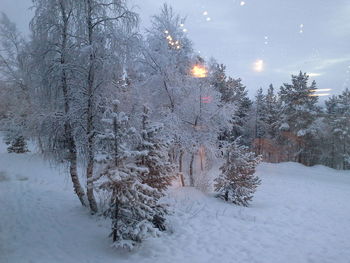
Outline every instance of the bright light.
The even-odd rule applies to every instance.
[[[211,19],[212,18],[208,17],[207,16],[206,21],[211,21]]]
[[[245,1],[241,1],[240,4],[240,6],[244,6],[245,5]]]
[[[308,73],[307,75],[310,77],[317,77],[323,75],[320,73]]]
[[[192,69],[191,72],[193,77],[198,78],[205,78],[207,75],[207,69],[203,66],[199,65],[195,65]]]
[[[184,24],[180,24],[180,27],[184,27]]]
[[[208,14],[207,10],[206,12],[205,10],[203,13],[204,16],[207,16]]]
[[[331,89],[316,89],[312,90],[309,91],[313,92],[322,92],[331,91]]]
[[[255,61],[253,65],[253,67],[254,71],[258,72],[262,72],[264,69],[264,61],[260,59],[259,59]]]
[[[167,34],[169,33],[168,30],[165,30],[164,33]]]
[[[188,30],[187,29],[183,29],[183,32],[187,32]]]
[[[328,93],[322,93],[318,94],[310,94],[309,96],[313,97],[322,96],[329,96],[332,94]]]

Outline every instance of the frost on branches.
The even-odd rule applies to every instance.
[[[104,145],[104,155],[102,155],[101,161],[105,165],[98,179],[99,185],[99,189],[109,194],[108,207],[103,213],[112,219],[112,229],[111,236],[113,240],[113,246],[130,250],[149,236],[155,236],[159,229],[164,230],[164,217],[167,212],[166,207],[158,204],[159,199],[163,196],[163,193],[157,189],[143,183],[142,176],[147,176],[150,169],[136,162],[149,153],[146,151],[139,151],[132,148],[135,143],[134,141],[136,136],[130,136],[135,134],[135,129],[129,127],[129,120],[125,113],[118,111],[118,101],[113,101],[113,110],[108,112],[103,120],[106,126],[106,132],[99,137]]]
[[[110,192],[111,192],[110,204],[105,214],[112,219],[112,231],[110,235],[113,240],[113,246],[117,248],[122,248],[131,250],[149,236],[156,236],[158,232],[153,223],[154,218],[156,214],[160,209],[157,203],[162,194],[159,191],[145,184],[142,184],[139,177],[140,173],[145,172],[146,168],[123,164],[117,167],[114,164],[107,167],[103,174],[105,181],[99,187]]]
[[[221,173],[217,179],[215,179],[215,191],[218,192],[217,197],[229,202],[231,202],[238,205],[247,206],[252,199],[257,187],[261,182],[259,178],[254,175],[256,167],[261,161],[261,157],[256,157],[254,153],[249,151],[247,146],[239,145],[239,138],[234,141],[234,142],[227,146],[225,155],[226,159],[224,164],[220,167]]]
[[[168,150],[171,141],[161,136],[160,133],[163,129],[163,125],[159,123],[151,123],[149,119],[150,109],[144,105],[142,117],[142,121],[141,142],[138,150],[147,152],[147,155],[142,155],[138,163],[139,164],[148,168],[148,172],[142,176],[142,181],[152,187],[162,191],[166,190],[171,183],[174,178],[174,165],[172,165],[169,159]]]

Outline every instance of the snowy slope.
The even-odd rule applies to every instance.
[[[242,208],[228,204],[190,188],[180,188],[172,190],[168,201],[175,207],[175,214],[169,219],[172,225],[173,234],[164,234],[161,238],[149,240],[139,249],[131,253],[119,252],[109,247],[109,223],[101,219],[90,216],[79,204],[72,192],[71,184],[67,177],[53,169],[38,156],[31,153],[20,155],[5,153],[5,147],[0,145],[0,263],[18,263],[27,262],[39,263],[60,262],[118,262],[153,263],[182,262],[199,263],[214,262],[301,263],[305,262],[326,263],[350,263],[350,171],[337,171],[321,166],[309,168],[293,163],[271,164],[263,164],[259,166],[258,172],[263,181],[250,208]]]

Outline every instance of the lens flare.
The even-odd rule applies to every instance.
[[[264,69],[264,61],[261,59],[259,59],[255,61],[253,65],[253,70],[257,72],[262,72]]]

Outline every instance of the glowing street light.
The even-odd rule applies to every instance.
[[[203,66],[199,65],[195,65],[192,69],[191,72],[193,77],[198,78],[203,78],[207,77],[207,69]]]

